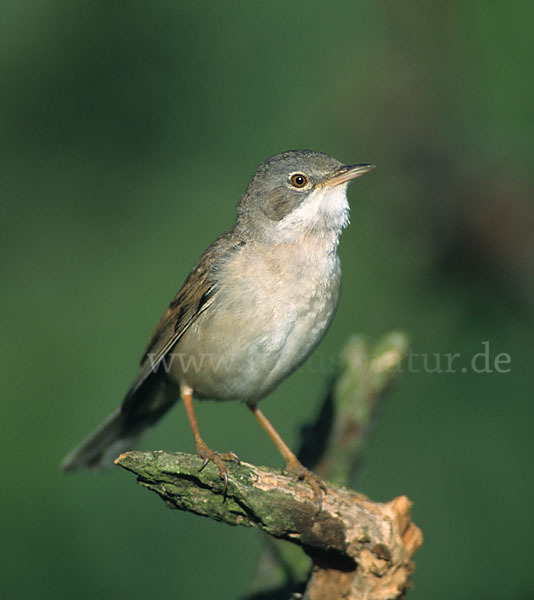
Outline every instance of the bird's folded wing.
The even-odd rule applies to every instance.
[[[128,406],[129,400],[133,400],[137,391],[150,375],[157,372],[163,359],[185,332],[204,310],[208,308],[213,301],[216,290],[216,286],[209,276],[208,267],[208,261],[202,257],[194,268],[182,287],[161,318],[154,331],[141,360],[139,371],[128,391],[123,404],[123,409]]]

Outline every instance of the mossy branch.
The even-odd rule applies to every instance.
[[[300,545],[314,562],[314,571],[308,587],[308,597],[314,600],[344,598],[348,600],[357,598],[380,599],[401,597],[408,585],[413,566],[411,557],[422,541],[419,529],[409,521],[410,500],[402,496],[388,503],[374,503],[362,495],[341,487],[329,487],[319,513],[310,486],[285,473],[244,463],[228,463],[228,485],[226,493],[217,468],[213,464],[200,471],[202,459],[186,454],[170,454],[161,452],[128,452],[117,458],[117,464],[135,474],[140,485],[157,493],[169,507],[193,512],[228,524],[256,527],[273,536]]]
[[[293,582],[304,577],[310,567],[281,540],[300,546],[311,559],[313,567],[303,598],[310,600],[394,599],[404,597],[413,568],[412,555],[422,542],[422,533],[409,519],[411,503],[404,495],[386,503],[374,503],[364,496],[339,486],[353,484],[368,432],[385,391],[389,386],[407,349],[407,340],[400,332],[387,335],[370,349],[364,339],[356,336],[350,339],[342,353],[342,372],[331,383],[316,422],[305,428],[300,456],[303,462],[337,485],[330,484],[319,513],[309,485],[284,472],[242,463],[228,463],[228,487],[226,493],[217,468],[211,464],[201,471],[202,460],[194,455],[159,452],[130,452],[119,456],[117,464],[136,475],[141,485],[157,493],[169,507],[185,510],[229,524],[256,527],[272,537],[279,561],[287,567],[286,573]],[[258,579],[255,586],[264,592],[249,597],[287,598],[292,586],[290,581],[274,583],[275,563],[263,560],[268,566],[270,587]]]

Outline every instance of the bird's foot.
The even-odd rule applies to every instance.
[[[226,495],[228,480],[227,468],[223,461],[231,461],[240,462],[238,457],[235,453],[231,452],[222,453],[209,448],[202,439],[196,441],[196,454],[205,460],[199,470],[202,471],[209,462],[213,462],[219,470],[220,476],[224,483],[223,495]]]
[[[315,501],[318,507],[318,512],[322,511],[322,504],[323,496],[327,491],[327,487],[324,481],[317,475],[302,465],[300,461],[296,459],[287,461],[286,470],[296,475],[299,480],[304,480],[309,484],[312,489]]]

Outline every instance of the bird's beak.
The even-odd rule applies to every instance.
[[[376,166],[369,164],[358,164],[354,165],[346,165],[337,170],[333,174],[329,175],[321,182],[321,186],[327,186],[331,187],[346,183],[367,173],[374,169]]]

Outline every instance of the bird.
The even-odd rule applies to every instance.
[[[341,268],[337,250],[341,232],[349,224],[348,183],[375,168],[370,163],[344,164],[326,154],[311,150],[291,150],[275,154],[258,166],[237,206],[237,216],[234,224],[211,244],[201,256],[159,321],[142,356],[138,372],[118,408],[78,446],[67,455],[62,464],[64,472],[82,468],[98,469],[112,465],[118,455],[135,447],[143,433],[160,419],[181,398],[192,430],[196,452],[204,460],[201,469],[211,461],[216,465],[226,488],[228,479],[225,461],[238,460],[236,453],[212,451],[201,436],[194,410],[193,399],[238,400],[247,406],[273,441],[286,462],[286,469],[308,482],[320,503],[325,483],[302,464],[260,409],[259,402],[302,365],[323,338],[332,321],[340,296]]]

